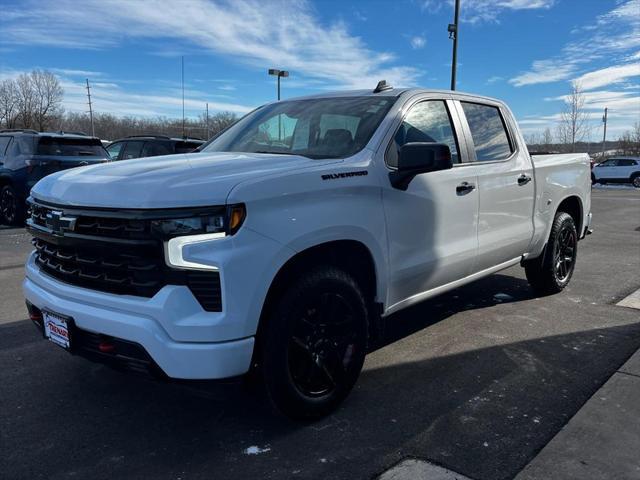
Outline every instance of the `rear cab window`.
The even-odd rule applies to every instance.
[[[460,102],[467,120],[472,137],[477,161],[481,162],[507,160],[515,151],[509,137],[505,122],[499,108],[495,106],[477,103],[465,102]]]
[[[104,158],[108,157],[107,153],[101,143],[99,139],[88,138],[40,137],[35,155],[40,155],[70,157],[95,156]]]

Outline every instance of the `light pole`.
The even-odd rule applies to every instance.
[[[605,155],[606,145],[606,136],[607,124],[608,108],[604,108],[604,115],[602,119],[602,120],[604,124],[603,138],[602,151],[602,157],[600,158],[604,159]]]
[[[451,91],[456,89],[457,57],[458,38],[459,26],[459,20],[460,0],[456,0],[455,4],[454,23],[448,25],[449,38],[453,40],[453,48],[451,78]]]
[[[268,69],[268,74],[273,76],[277,76],[277,99],[279,102],[281,97],[280,94],[280,78],[287,77],[289,76],[289,72],[284,70],[274,69]]]
[[[274,69],[269,69],[267,74],[277,77],[277,99],[279,102],[281,97],[280,92],[280,79],[284,77],[289,77],[289,72],[284,70]],[[278,115],[278,136],[279,140],[282,140],[281,119],[281,115]]]

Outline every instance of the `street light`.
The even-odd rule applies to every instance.
[[[449,38],[453,40],[452,68],[451,73],[451,91],[456,89],[457,57],[458,42],[459,30],[459,22],[460,0],[456,0],[455,2],[454,23],[448,25]]]
[[[289,72],[284,70],[274,69],[268,69],[268,74],[273,76],[277,76],[277,96],[278,102],[280,99],[280,78],[289,76]]]

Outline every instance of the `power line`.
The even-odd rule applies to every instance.
[[[90,119],[92,134],[95,138],[94,119],[93,121],[92,104],[90,91],[90,87],[88,79],[86,79],[86,86],[88,98],[89,111],[90,115]]]
[[[182,134],[183,138],[186,138],[185,131],[185,106],[184,85],[184,56],[182,56],[181,59],[182,81]]]

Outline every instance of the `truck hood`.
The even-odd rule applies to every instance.
[[[270,154],[206,152],[183,155],[171,155],[121,161],[72,169],[55,173],[44,178],[33,187],[31,194],[36,199],[56,204],[83,207],[123,208],[170,208],[224,204],[231,189],[240,182],[258,177],[339,162],[339,159],[315,160],[300,156]]]

